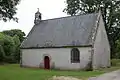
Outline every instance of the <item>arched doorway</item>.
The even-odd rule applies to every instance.
[[[44,69],[50,69],[50,60],[48,56],[45,56],[44,59]]]

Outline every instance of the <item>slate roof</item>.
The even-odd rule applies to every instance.
[[[95,26],[96,21],[98,16],[98,13],[93,13],[91,14],[81,15],[65,17],[52,19],[46,20],[42,20],[39,25],[34,25],[34,26],[28,35],[27,39],[25,39],[21,45],[21,48],[34,48],[51,47],[57,47],[74,46],[80,46],[91,45],[91,35],[92,30]]]

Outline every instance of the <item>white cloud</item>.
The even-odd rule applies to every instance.
[[[62,12],[65,7],[65,3],[63,2],[66,0],[21,0],[20,5],[19,3],[18,8],[17,15],[16,15],[19,19],[19,23],[14,22],[12,21],[5,23],[2,21],[0,21],[1,26],[0,27],[1,32],[3,30],[18,29],[19,29],[23,30],[26,34],[30,31],[34,24],[34,15],[37,10],[37,8],[39,8],[41,13],[42,13],[42,19],[47,19],[60,17],[67,16],[66,13]]]

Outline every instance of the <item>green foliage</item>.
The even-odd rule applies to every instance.
[[[17,3],[18,5],[20,0],[0,0],[0,5],[1,9],[0,7],[0,13],[2,17],[1,19],[6,22],[7,20],[11,20],[12,19],[16,21],[17,22],[18,22],[18,18],[14,17],[14,16],[16,13],[17,7],[16,9]]]
[[[68,0],[66,1],[67,3],[68,4],[66,9],[63,10],[68,12],[67,13],[71,15],[76,15],[74,14],[78,13],[78,10],[80,6],[79,7],[80,1],[78,0]]]
[[[15,30],[10,30],[1,32],[0,35],[0,62],[15,63],[19,63],[20,59],[20,45],[24,38],[25,34],[25,33],[20,30],[14,29]]]
[[[64,12],[65,12],[70,15],[83,14],[88,13],[99,12],[97,11],[101,10],[103,19],[104,21],[105,27],[107,32],[111,47],[112,57],[116,56],[115,55],[115,53],[114,55],[115,51],[116,43],[115,45],[116,39],[117,41],[120,37],[120,26],[119,28],[120,24],[120,0],[68,0],[66,1],[67,5],[65,9],[64,8]]]
[[[15,45],[15,52],[14,57],[17,63],[18,62],[20,61],[20,41],[18,36],[16,34],[13,38]]]
[[[111,61],[111,65],[114,66],[120,66],[120,59],[112,59]]]
[[[5,35],[1,33],[0,34],[0,40],[1,44],[0,42],[1,47],[1,51],[4,59],[2,60],[6,62],[13,61],[13,55],[15,48],[14,44],[15,46],[14,41],[12,38],[12,37]],[[4,54],[4,55],[3,56],[3,54]]]
[[[116,41],[115,54],[115,58],[120,59],[120,39]]]
[[[7,30],[3,31],[3,33],[12,37],[14,37],[16,34],[19,38],[20,42],[22,42],[23,41],[25,37],[25,33],[18,29],[14,29],[10,30]]]
[[[4,61],[4,57],[5,53],[2,46],[0,44],[0,63]]]

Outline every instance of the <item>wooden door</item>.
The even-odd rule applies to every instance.
[[[44,68],[46,69],[50,69],[50,60],[48,56],[45,56],[44,59]]]

